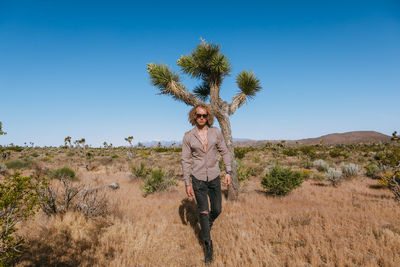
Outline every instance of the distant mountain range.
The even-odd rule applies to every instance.
[[[287,145],[313,145],[322,143],[326,145],[347,144],[371,143],[386,142],[390,142],[391,136],[386,135],[375,131],[350,131],[352,132],[339,133],[335,133],[329,134],[314,138],[301,139],[297,140],[284,140]],[[243,138],[233,138],[234,146],[264,146],[267,142],[274,143],[278,143],[283,140],[254,140]],[[149,147],[156,147],[159,143],[163,146],[167,146],[168,147],[175,143],[175,147],[181,146],[181,141],[150,141],[148,142],[141,142],[144,146]]]

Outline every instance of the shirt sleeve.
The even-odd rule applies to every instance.
[[[217,148],[221,155],[223,160],[226,171],[232,171],[231,164],[231,156],[227,147],[224,139],[219,129],[217,129]]]
[[[183,178],[186,186],[189,186],[190,184],[189,177],[190,179],[191,169],[191,153],[189,141],[187,135],[188,134],[185,134],[182,144],[182,155],[181,159],[183,175]]]

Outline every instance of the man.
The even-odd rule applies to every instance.
[[[213,123],[213,117],[208,106],[203,103],[194,107],[189,113],[189,122],[195,127],[191,130],[185,133],[182,144],[182,166],[187,196],[191,198],[195,196],[198,208],[202,236],[205,243],[205,263],[211,263],[213,259],[213,248],[210,233],[211,228],[215,220],[221,212],[221,202],[222,198],[221,191],[220,171],[217,150],[222,155],[223,161],[226,169],[225,182],[229,186],[231,182],[231,158],[222,135],[219,129],[215,127],[210,127]],[[208,198],[210,198],[211,212],[209,208]],[[191,177],[192,185],[189,182]]]

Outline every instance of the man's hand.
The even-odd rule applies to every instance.
[[[231,183],[231,175],[230,174],[226,174],[225,177],[225,183],[228,187]]]
[[[194,195],[193,189],[191,185],[187,186],[186,187],[186,193],[189,198],[192,198]]]

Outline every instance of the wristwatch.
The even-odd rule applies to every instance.
[[[226,174],[230,174],[231,172],[232,171],[227,171]]]

